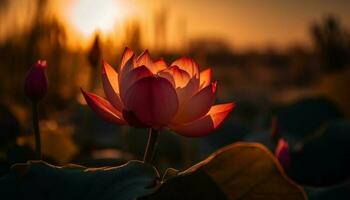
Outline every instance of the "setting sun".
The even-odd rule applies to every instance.
[[[107,32],[111,31],[114,27],[117,21],[123,17],[122,11],[116,0],[103,0],[99,1],[93,0],[77,0],[72,8],[71,16],[72,24],[76,30],[86,36],[90,36],[97,31],[103,32]]]

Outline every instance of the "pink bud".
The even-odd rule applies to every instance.
[[[47,68],[46,61],[44,60],[38,60],[36,64],[31,68],[27,74],[25,81],[25,84],[24,88],[26,96],[33,101],[37,102],[43,98],[47,92],[48,83],[47,82],[47,78],[45,70],[46,66]]]
[[[279,161],[285,170],[286,169],[290,166],[291,161],[290,160],[289,144],[288,146],[288,144],[282,137],[281,139],[279,139],[275,152],[275,155],[276,157]]]

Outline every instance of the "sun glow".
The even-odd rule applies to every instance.
[[[121,11],[123,10],[118,3],[117,0],[77,0],[72,6],[71,15],[70,19],[74,29],[85,36],[90,36],[96,32],[107,33],[113,30],[118,20],[122,20],[124,13]]]

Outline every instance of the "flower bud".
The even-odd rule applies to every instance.
[[[289,167],[291,162],[290,157],[289,146],[287,142],[282,138],[278,141],[278,143],[275,151],[275,155],[276,157],[279,161],[284,169],[290,168]]]
[[[36,64],[31,68],[27,74],[25,81],[25,85],[24,88],[26,96],[33,101],[37,102],[43,98],[47,92],[48,83],[46,74],[45,69],[47,67],[46,62],[45,60],[38,60]]]

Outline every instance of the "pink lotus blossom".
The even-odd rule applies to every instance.
[[[287,142],[282,138],[278,140],[277,146],[275,151],[275,155],[276,157],[280,162],[283,167],[283,168],[287,169],[290,165],[291,161],[290,162],[290,157],[289,146]]]
[[[46,69],[47,65],[45,60],[38,60],[36,64],[31,68],[27,74],[25,81],[25,85],[24,88],[26,96],[31,99],[31,100],[36,102],[40,100],[46,95],[47,91],[48,83],[45,69]]]
[[[189,137],[198,137],[207,135],[220,126],[234,107],[235,103],[230,103],[213,105],[217,88],[217,82],[211,80],[212,70],[209,68],[200,72],[197,63],[189,57],[183,57],[175,61],[169,66],[161,59],[153,62],[147,50],[138,57],[136,57],[132,50],[126,48],[123,54],[120,67],[116,70],[107,63],[103,61],[102,72],[102,79],[103,87],[106,99],[88,92],[82,91],[88,105],[101,117],[107,121],[117,124],[126,124],[137,127],[147,127],[155,129],[168,128],[181,135]]]

